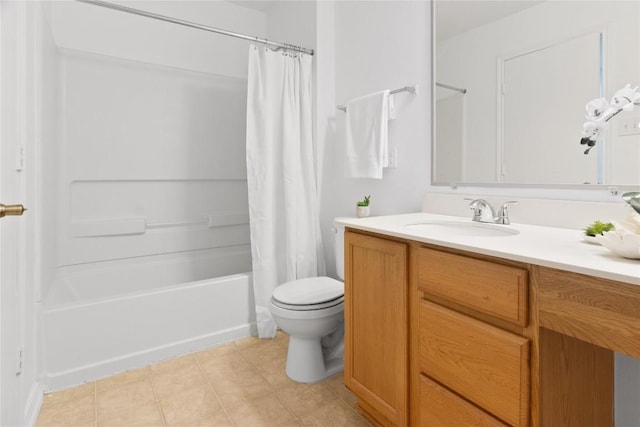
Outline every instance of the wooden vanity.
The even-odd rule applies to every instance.
[[[377,426],[581,426],[613,426],[614,351],[640,359],[640,286],[482,254],[347,227],[345,238],[345,385],[358,397],[360,410]]]

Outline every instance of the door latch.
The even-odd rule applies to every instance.
[[[24,206],[20,204],[10,205],[5,205],[0,203],[0,218],[4,217],[5,216],[20,216],[27,210]]]

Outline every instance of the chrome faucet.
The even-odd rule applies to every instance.
[[[469,206],[474,212],[472,219],[474,221],[486,223],[493,223],[506,225],[510,224],[507,207],[511,204],[518,204],[518,201],[508,201],[503,204],[499,210],[497,217],[490,203],[483,199],[475,199],[470,202]]]

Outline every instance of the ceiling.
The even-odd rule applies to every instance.
[[[435,5],[437,18],[436,35],[436,40],[443,40],[464,32],[470,29],[484,25],[488,23],[544,2],[543,0],[436,0]],[[278,4],[299,1],[310,1],[308,0],[227,0],[231,3],[244,7],[253,9],[263,13],[268,13]]]
[[[505,0],[501,1],[493,0],[435,0],[436,20],[436,40],[444,40],[461,33],[518,12],[522,10],[544,2],[545,1],[511,0]]]
[[[259,11],[263,13],[268,13],[274,5],[274,1],[268,0],[227,0],[231,3],[244,7],[253,9]]]

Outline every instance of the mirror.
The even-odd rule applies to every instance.
[[[608,127],[589,154],[584,155],[585,147],[579,143],[582,133],[586,103],[595,98],[603,97],[610,101],[615,92],[629,83],[633,86],[640,85],[640,2],[603,0],[547,1],[467,1],[435,0],[433,12],[434,28],[433,148],[432,180],[434,185],[492,185],[501,184],[547,186],[552,185],[640,185],[640,106],[629,112],[623,111],[611,120]]]

